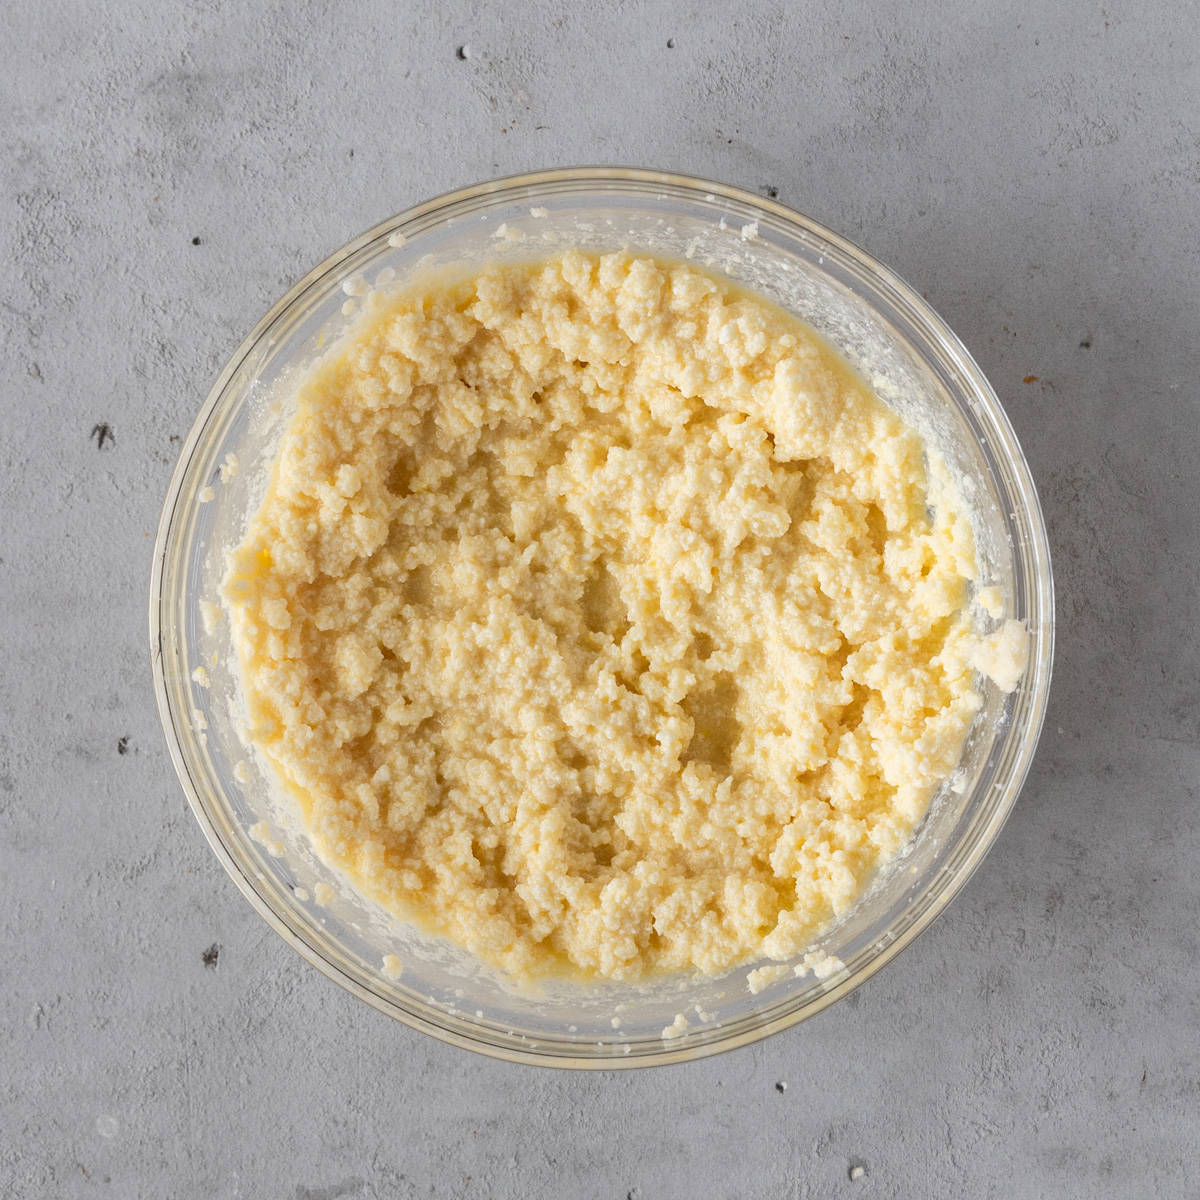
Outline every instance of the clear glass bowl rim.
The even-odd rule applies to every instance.
[[[508,1061],[568,1068],[618,1069],[675,1063],[704,1057],[753,1042],[790,1027],[837,1002],[884,967],[934,921],[966,883],[997,838],[1021,790],[1036,751],[1048,701],[1054,642],[1054,601],[1048,537],[1031,472],[998,397],[968,351],[945,322],[912,287],[858,246],[792,208],[740,188],[676,172],[613,166],[584,166],[543,170],[497,178],[445,193],[390,217],[337,250],[302,278],[263,316],[220,372],[184,443],[165,500],[155,542],[149,611],[150,647],[158,711],[174,766],[191,808],[214,853],[244,895],[272,929],[326,976],[384,1013],[445,1042]],[[172,598],[164,589],[177,508],[188,472],[233,378],[280,318],[364,247],[415,225],[427,228],[431,219],[446,219],[499,200],[537,202],[539,197],[608,191],[731,203],[742,213],[765,215],[821,249],[823,255],[863,277],[910,320],[952,365],[961,386],[970,393],[1011,477],[999,482],[1015,503],[1013,515],[1025,536],[1015,540],[1014,553],[1026,586],[1027,619],[1034,632],[1033,651],[1020,687],[1029,693],[1020,725],[1014,720],[1006,737],[1021,737],[987,821],[974,825],[971,845],[935,895],[922,891],[923,905],[855,971],[811,1000],[781,1005],[697,1045],[683,1044],[632,1057],[588,1054],[582,1045],[575,1053],[534,1052],[461,1019],[449,1027],[444,1014],[416,1003],[406,1006],[381,995],[348,974],[309,943],[255,886],[254,873],[221,836],[217,816],[188,762],[175,725],[188,712],[182,696],[172,697],[162,655],[164,616]]]

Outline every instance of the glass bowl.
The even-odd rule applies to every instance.
[[[911,288],[857,247],[783,205],[716,183],[647,170],[588,168],[548,171],[480,184],[419,205],[351,241],[302,280],[268,312],[223,369],[187,438],[166,499],[155,546],[149,632],[159,710],[178,776],[214,852],[262,917],[315,966],[373,1006],[448,1042],[511,1060],[570,1067],[627,1067],[690,1059],[754,1041],[823,1010],[882,968],[944,909],[988,851],[1016,799],[1034,754],[1047,700],[1054,638],[1052,584],[1046,532],[1029,469],[995,393],[952,331]],[[855,907],[808,948],[826,970],[772,971],[756,994],[747,984],[754,962],[718,978],[673,977],[637,984],[560,982],[519,989],[454,947],[401,924],[360,896],[313,856],[303,832],[240,735],[242,702],[227,621],[213,617],[225,557],[260,502],[289,411],[289,382],[348,326],[364,284],[403,280],[429,267],[465,266],[545,255],[573,246],[599,250],[629,248],[695,261],[777,302],[822,332],[901,415],[944,454],[971,508],[983,580],[1002,591],[1007,615],[1025,622],[1031,637],[1028,666],[1014,693],[1005,695],[988,682],[957,773],[937,794],[904,855],[878,874]]]

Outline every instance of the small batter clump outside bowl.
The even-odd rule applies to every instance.
[[[567,254],[389,296],[375,294],[354,330],[302,381],[267,496],[230,561],[225,586],[250,720],[249,735],[296,801],[317,851],[371,898],[520,979],[553,973],[628,980],[664,972],[718,973],[751,959],[792,957],[853,904],[876,869],[901,852],[935,791],[955,769],[978,699],[979,670],[1011,690],[1024,662],[1023,628],[1013,622],[982,638],[968,602],[977,572],[970,520],[941,462],[814,331],[767,302],[691,266],[629,254]]]

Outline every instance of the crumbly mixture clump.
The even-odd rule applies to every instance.
[[[937,786],[954,769],[977,699],[966,588],[976,571],[971,529],[960,501],[934,483],[921,442],[813,331],[774,307],[692,267],[624,254],[571,254],[380,302],[304,382],[265,502],[231,561],[225,588],[255,740],[297,798],[318,851],[368,894],[516,976],[569,972],[626,980],[661,971],[717,972],[758,957],[788,958],[853,902],[873,870],[901,850]]]

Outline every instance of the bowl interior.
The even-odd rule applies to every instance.
[[[866,978],[931,920],[979,861],[1015,798],[1037,741],[1048,682],[1052,629],[1046,536],[1025,462],[994,395],[956,339],[912,292],[846,243],[778,206],[717,185],[640,172],[559,172],[479,187],[421,206],[360,238],[310,275],[266,317],[223,372],[185,447],[159,531],[151,621],[160,706],[177,768],[201,824],[233,877],[272,925],[326,972],[377,1006],[448,1040],[505,1056],[563,1065],[615,1066],[693,1056],[760,1037],[818,1010]],[[1029,669],[1009,697],[988,684],[959,769],[940,791],[905,855],[879,874],[855,908],[809,948],[843,964],[820,979],[799,961],[754,995],[746,982],[754,963],[716,979],[672,978],[641,984],[547,984],[519,990],[460,950],[390,918],[316,859],[291,810],[241,736],[242,704],[227,620],[213,618],[226,554],[261,501],[290,409],[290,384],[354,321],[342,283],[360,276],[382,288],[404,285],[429,269],[473,269],[498,261],[543,257],[571,247],[639,250],[693,261],[777,302],[822,332],[894,408],[945,456],[972,511],[983,582],[1000,587],[1008,615],[1025,621],[1033,638]]]

